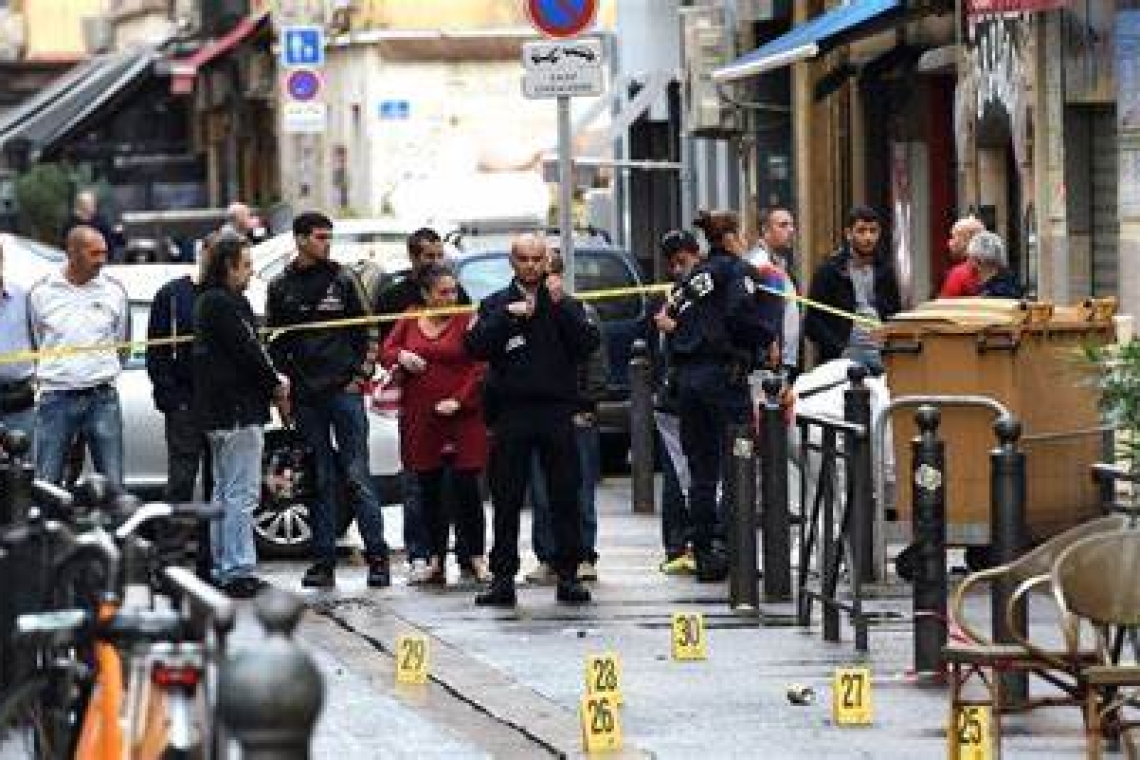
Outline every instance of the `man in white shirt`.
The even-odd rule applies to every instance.
[[[129,352],[115,346],[129,340],[129,310],[127,294],[120,282],[102,272],[109,253],[103,235],[90,226],[77,226],[68,233],[66,244],[68,259],[63,268],[39,281],[30,289],[28,301],[29,322],[36,348],[44,353],[37,362],[36,374],[41,393],[37,408],[35,450],[37,477],[58,483],[62,481],[65,458],[70,442],[79,433],[85,438],[96,470],[118,485],[123,483],[122,415],[115,382]],[[86,346],[108,346],[102,350],[85,350],[74,353],[57,350]]]
[[[0,425],[9,430],[19,430],[32,435],[34,423],[34,394],[32,382],[34,367],[30,360],[14,361],[15,355],[32,348],[27,316],[27,294],[18,284],[3,278],[4,266],[3,250],[0,246],[0,357],[8,357],[6,361],[0,362]]]
[[[760,217],[760,233],[755,245],[746,255],[747,261],[758,267],[769,265],[775,266],[783,272],[786,278],[786,292],[790,297],[798,294],[789,270],[791,249],[796,232],[793,214],[786,208],[775,206],[762,210]],[[786,374],[793,377],[798,371],[801,334],[801,315],[798,303],[790,298],[785,304],[779,348],[780,362]],[[760,388],[762,373],[756,371],[750,379],[754,400],[759,401],[762,396]]]

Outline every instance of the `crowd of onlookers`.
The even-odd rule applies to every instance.
[[[167,282],[153,300],[148,331],[147,363],[156,407],[164,414],[171,501],[192,501],[201,481],[226,513],[201,539],[200,570],[237,597],[260,590],[252,517],[262,493],[264,432],[273,406],[311,452],[317,494],[310,511],[314,562],[301,581],[306,588],[335,586],[340,505],[348,503],[364,540],[370,587],[388,586],[392,576],[379,496],[369,470],[367,396],[378,381],[398,390],[408,582],[436,586],[448,583],[447,556],[453,550],[463,580],[485,585],[478,604],[514,605],[520,511],[528,501],[534,510],[532,543],[539,563],[526,580],[556,583],[558,600],[577,604],[591,599],[585,583],[598,578],[596,485],[601,478],[597,410],[608,374],[597,314],[565,290],[561,259],[542,236],[520,235],[511,244],[512,280],[472,309],[435,231],[419,229],[407,238],[411,272],[373,293],[353,270],[330,259],[333,222],[321,213],[303,213],[292,221],[296,256],[268,287],[264,340],[244,293],[252,275],[249,208],[233,203],[227,224],[202,242],[196,273]],[[678,229],[662,237],[659,251],[676,283],[668,297],[653,305],[644,327],[654,352],[657,383],[655,421],[664,456],[663,571],[716,582],[725,576],[719,492],[726,425],[751,420],[760,372],[798,373],[802,337],[810,340],[821,362],[844,356],[881,372],[877,324],[901,309],[897,279],[881,244],[882,224],[875,210],[857,206],[850,214],[841,246],[814,273],[803,309],[790,271],[795,225],[789,209],[769,208],[750,237],[734,212],[703,213],[696,219],[706,246],[692,233]],[[123,482],[122,416],[115,384],[130,336],[127,295],[104,268],[112,235],[82,193],[66,234],[67,263],[26,291],[0,279],[0,423],[33,432],[37,476],[60,483],[73,441],[83,439],[96,469],[118,484]],[[968,216],[954,224],[948,246],[956,262],[941,287],[941,296],[1021,296],[999,238]],[[493,547],[487,560],[481,483],[487,480],[493,505]],[[835,310],[809,308],[816,301]]]

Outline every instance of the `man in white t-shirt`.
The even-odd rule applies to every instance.
[[[129,352],[115,346],[129,340],[129,311],[127,294],[120,282],[102,272],[109,253],[103,235],[90,226],[78,226],[69,231],[66,243],[68,259],[62,269],[40,280],[30,289],[28,303],[29,321],[36,348],[44,353],[37,362],[36,375],[40,390],[36,421],[35,452],[37,477],[52,482],[61,483],[68,446],[75,436],[81,434],[87,442],[96,471],[120,486],[123,481],[122,415],[115,383]],[[86,346],[108,346],[104,349],[71,353],[57,350]]]
[[[794,218],[790,210],[775,205],[760,212],[760,236],[755,245],[746,255],[747,261],[756,266],[774,265],[787,276],[787,293],[792,296],[796,295],[796,288],[789,271],[791,249],[796,232]],[[798,303],[789,299],[784,307],[780,344],[780,363],[790,374],[794,374],[798,366],[801,333],[800,328],[801,315]]]

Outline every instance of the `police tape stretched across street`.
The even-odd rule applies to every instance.
[[[0,354],[0,365],[77,355],[90,352],[115,351],[135,351],[156,346],[166,346],[193,342],[193,335],[184,334],[175,337],[85,345],[60,346],[52,348],[17,351]],[[265,329],[261,331],[266,340],[272,340],[276,335],[291,331],[320,329],[357,327],[362,325],[391,322],[428,315],[460,314],[474,311],[476,307],[471,304],[446,308],[370,316],[293,325],[285,328]],[[881,323],[863,316],[843,311],[827,304],[816,302],[804,296],[786,292],[782,289],[767,283],[763,278],[753,282],[756,289],[814,309],[826,311],[873,328],[879,327]],[[577,294],[578,299],[593,301],[637,295],[669,292],[674,286],[668,282],[585,292]]]

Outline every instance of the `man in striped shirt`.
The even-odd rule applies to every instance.
[[[96,471],[120,486],[123,481],[122,413],[115,383],[129,352],[124,344],[130,337],[128,297],[122,284],[102,271],[109,253],[103,235],[90,226],[76,226],[67,234],[67,260],[62,269],[38,281],[28,293],[28,317],[35,348],[45,353],[37,360],[36,377],[41,391],[36,415],[35,457],[38,478],[58,483],[62,480],[67,448],[75,436],[81,434],[86,439]]]

